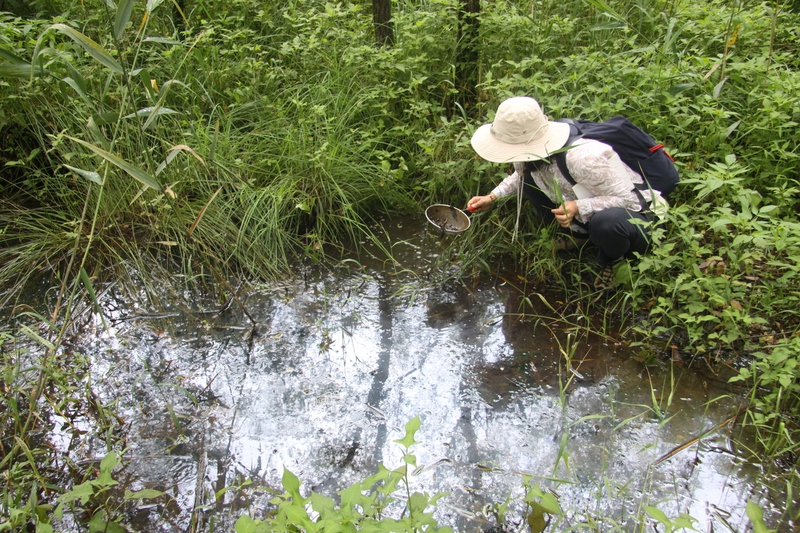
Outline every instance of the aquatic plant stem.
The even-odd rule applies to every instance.
[[[65,272],[70,272],[79,248],[85,217],[92,191],[92,184],[90,181],[87,191],[86,196],[80,217],[78,223],[73,250],[70,254],[70,258],[67,266]],[[64,276],[59,291],[53,311],[51,315],[51,323],[55,324],[61,306],[61,302],[66,288],[67,276]]]

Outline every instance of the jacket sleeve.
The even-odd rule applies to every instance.
[[[508,176],[496,187],[491,192],[498,198],[510,195],[516,193],[518,189],[520,180],[520,175],[515,169],[514,173]]]

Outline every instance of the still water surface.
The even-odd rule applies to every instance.
[[[726,522],[739,531],[745,531],[744,503],[749,499],[770,506],[755,481],[756,471],[735,458],[728,426],[657,465],[658,458],[734,415],[738,403],[721,384],[680,365],[644,365],[624,343],[580,338],[569,366],[563,355],[569,331],[559,324],[518,318],[520,294],[507,284],[488,280],[431,282],[429,278],[393,274],[423,272],[459,237],[430,236],[420,222],[397,223],[394,251],[401,268],[386,269],[363,261],[337,273],[305,268],[298,280],[266,285],[247,284],[238,290],[239,301],[220,314],[200,313],[221,305],[187,291],[182,302],[156,309],[140,301],[141,314],[112,290],[105,293],[109,330],[86,331],[82,349],[91,359],[94,390],[105,404],[115,403],[125,423],[132,488],[156,488],[170,493],[175,505],[144,510],[138,519],[144,531],[187,529],[194,513],[198,531],[230,523],[242,512],[237,506],[250,505],[254,518],[262,514],[269,496],[254,492],[246,501],[233,489],[215,501],[214,493],[248,479],[279,490],[284,467],[303,480],[304,489],[330,495],[375,472],[379,462],[391,468],[401,465],[401,448],[393,441],[403,437],[406,422],[418,415],[422,422],[414,451],[420,464],[429,466],[412,478],[412,490],[450,493],[439,503],[437,518],[461,531],[477,531],[493,525],[480,517],[483,506],[522,496],[523,473],[533,476],[532,482],[555,492],[566,515],[557,530],[593,522],[602,530],[632,530],[645,505],[658,507],[672,517],[684,512],[697,519],[700,532]],[[523,526],[516,502],[510,508],[508,530]]]

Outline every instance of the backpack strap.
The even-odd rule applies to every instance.
[[[566,160],[567,149],[556,153],[552,156],[562,174],[569,183],[574,186],[576,182],[569,171]],[[576,122],[572,119],[566,118],[558,119],[558,122],[566,123],[570,125],[570,131],[569,136],[563,148],[571,146],[574,142],[583,137],[583,133],[579,128]]]
[[[573,186],[577,183],[569,171],[566,160],[567,150],[563,150],[551,156],[555,161],[561,173],[568,182]],[[570,146],[584,135],[579,128],[575,120],[567,118],[563,118],[558,121],[570,124],[570,134],[564,148]],[[642,209],[641,213],[647,213],[650,209],[649,202],[647,202],[642,193],[643,190],[649,190],[649,186],[646,182],[641,184],[634,184],[634,191],[638,199]],[[657,145],[650,149],[652,153],[659,149],[663,149],[663,145]]]

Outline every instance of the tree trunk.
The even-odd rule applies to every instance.
[[[391,0],[372,0],[373,22],[375,29],[375,35],[377,44],[383,46],[391,46],[394,42],[394,36],[393,25],[391,19]]]
[[[456,55],[456,87],[458,91],[458,100],[467,113],[471,114],[477,99],[477,91],[479,58],[478,49],[480,0],[460,0],[458,16],[458,39]]]

